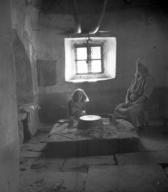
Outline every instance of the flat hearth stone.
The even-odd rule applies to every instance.
[[[46,148],[43,150],[46,156],[54,157],[58,157],[83,156],[102,155],[106,155],[123,152],[134,152],[139,150],[139,138],[135,128],[132,124],[127,121],[121,119],[116,122],[109,125],[102,125],[102,127],[93,127],[95,128],[81,130],[76,128],[68,128],[68,125],[63,125],[55,124],[51,130],[48,139],[43,142],[47,142]]]

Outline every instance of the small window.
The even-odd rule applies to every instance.
[[[103,73],[103,66],[102,49],[103,49],[101,45],[83,45],[81,46],[75,46],[75,54],[76,70],[76,74],[92,74]]]
[[[116,74],[116,38],[114,37],[81,37],[79,38],[65,38],[65,80],[69,82],[88,82],[104,80],[111,79],[115,78]]]

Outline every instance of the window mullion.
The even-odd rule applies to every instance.
[[[104,64],[103,51],[103,46],[101,44],[101,72],[104,72]]]
[[[88,51],[88,60],[87,58],[88,66],[88,72],[91,73],[91,46],[88,45],[87,49]]]
[[[75,66],[76,74],[78,70],[77,61],[77,48],[75,48]]]

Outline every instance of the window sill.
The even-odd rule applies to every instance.
[[[92,75],[76,75],[67,81],[70,82],[76,83],[89,82],[94,82],[107,80],[111,79],[115,79],[113,77],[102,74],[101,75],[99,74],[96,74]]]

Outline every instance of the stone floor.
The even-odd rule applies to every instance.
[[[168,192],[168,127],[148,127],[139,132],[140,139],[142,147],[136,152],[128,153],[118,153],[106,156],[95,156],[75,158],[46,158],[42,152],[46,144],[47,143],[42,142],[47,136],[47,132],[41,132],[28,143],[24,144],[21,149],[20,170],[20,192],[128,192]]]

